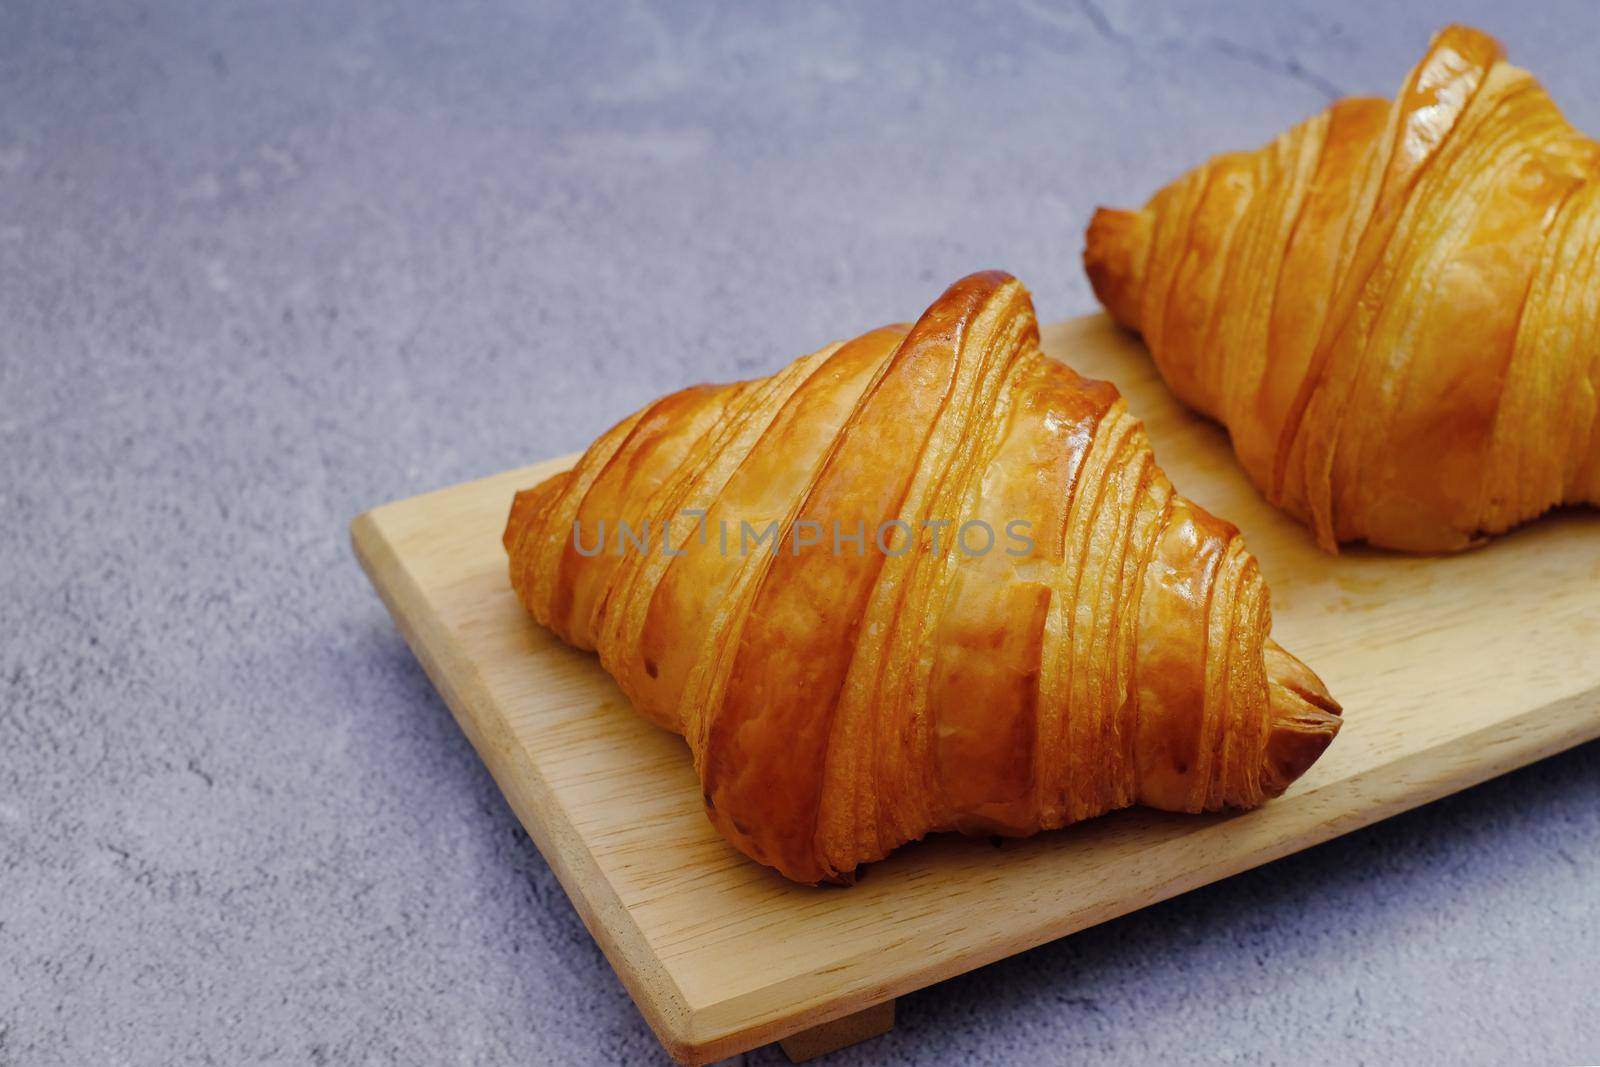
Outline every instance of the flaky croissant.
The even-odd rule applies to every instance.
[[[1181,399],[1226,426],[1243,467],[1271,501],[1310,526],[1324,549],[1355,540],[1408,551],[1455,551],[1563,504],[1600,504],[1600,145],[1574,130],[1530,74],[1505,62],[1499,42],[1475,30],[1452,26],[1439,34],[1394,101],[1345,99],[1258,151],[1220,156],[1161,191],[1139,212],[1100,210],[1088,230],[1084,260],[1096,293],[1114,317],[1142,334],[1164,379]]]
[[[849,881],[856,867],[935,830],[1026,835],[1133,804],[1186,812],[1253,806],[1279,793],[1317,758],[1338,731],[1338,709],[1316,676],[1269,639],[1268,590],[1236,530],[1175,493],[1154,460],[1144,431],[1111,385],[1086,380],[1041,354],[1031,298],[1013,277],[992,271],[958,281],[912,326],[890,326],[801,358],[767,379],[686,389],[655,402],[604,434],[572,469],[516,495],[505,534],[512,583],[528,611],[572,645],[593,650],[639,712],[688,740],[712,823],[742,852],[800,882]]]

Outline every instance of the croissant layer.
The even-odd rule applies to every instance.
[[[1456,551],[1562,504],[1600,504],[1600,145],[1572,128],[1530,74],[1505,62],[1499,42],[1473,29],[1442,30],[1394,100],[1343,100],[1257,151],[1219,156],[1161,191],[1139,212],[1101,209],[1088,229],[1084,261],[1096,293],[1113,317],[1142,335],[1163,377],[1181,400],[1227,426],[1242,466],[1272,502],[1307,524],[1326,549],[1357,540],[1408,551]]]
[[[800,882],[848,881],[857,867],[936,830],[1025,836],[1137,803],[1182,812],[1250,807],[1280,793],[1316,759],[1339,729],[1338,707],[1311,671],[1271,641],[1268,592],[1236,529],[1178,495],[1154,461],[1146,435],[1111,385],[1086,380],[1041,354],[1031,297],[1013,277],[992,271],[959,280],[913,325],[890,326],[803,357],[766,379],[687,389],[660,399],[605,433],[572,469],[516,496],[504,537],[513,587],[534,617],[577,648],[593,649],[640,714],[687,739],[712,823],[742,852]]]

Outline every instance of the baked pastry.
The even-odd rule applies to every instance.
[[[1257,151],[1219,156],[1156,194],[1141,212],[1100,210],[1088,229],[1084,261],[1096,293],[1115,319],[1141,333],[1165,381],[1184,402],[1228,427],[1238,459],[1269,500],[1309,526],[1324,549],[1354,540],[1419,553],[1462,549],[1562,504],[1600,504],[1600,145],[1572,128],[1530,74],[1505,62],[1499,42],[1475,30],[1453,26],[1439,33],[1394,100],[1345,99]]]
[[[711,821],[740,850],[798,882],[849,881],[856,867],[935,830],[1024,836],[1137,803],[1180,812],[1252,807],[1279,793],[1317,758],[1339,729],[1338,707],[1312,672],[1270,640],[1268,592],[1236,529],[1176,494],[1154,460],[1144,431],[1111,385],[1086,380],[1041,354],[1031,296],[1013,277],[992,271],[959,280],[912,326],[890,326],[801,358],[768,378],[674,392],[626,419],[595,442],[573,468],[515,496],[505,534],[512,585],[531,614],[574,647],[594,649],[639,713],[688,740]]]

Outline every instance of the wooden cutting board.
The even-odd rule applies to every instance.
[[[1115,381],[1147,424],[1159,460],[1181,491],[1242,528],[1272,587],[1276,637],[1317,671],[1346,709],[1346,728],[1325,756],[1286,796],[1253,812],[1217,818],[1127,812],[998,848],[988,840],[945,836],[904,848],[847,889],[797,887],[733,851],[706,821],[686,745],[634,714],[592,656],[568,649],[526,617],[510,591],[500,538],[512,494],[573,461],[566,457],[376,508],[354,520],[354,549],[397,623],[669,1054],[689,1064],[715,1060],[780,1038],[797,1059],[888,1029],[894,997],[1321,842],[1600,735],[1600,513],[1562,512],[1463,556],[1422,559],[1355,550],[1334,558],[1317,551],[1306,532],[1267,506],[1235,466],[1224,434],[1181,408],[1159,382],[1139,344],[1096,315],[1046,329],[1044,348],[1086,374]]]

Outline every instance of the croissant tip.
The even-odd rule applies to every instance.
[[[1266,750],[1266,785],[1269,795],[1276,795],[1301,776],[1321,757],[1342,727],[1342,707],[1333,697],[1319,677],[1300,661],[1269,640],[1267,659],[1271,721]]]
[[[567,485],[572,473],[568,470],[557,472],[533,487],[521,490],[514,495],[502,539],[506,549],[510,551],[520,533],[531,525],[543,521],[544,514]]]
[[[1142,288],[1145,256],[1149,239],[1149,220],[1144,213],[1102,207],[1097,209],[1086,231],[1083,258],[1085,269],[1097,298],[1120,324],[1136,331],[1139,327],[1139,301]]]

